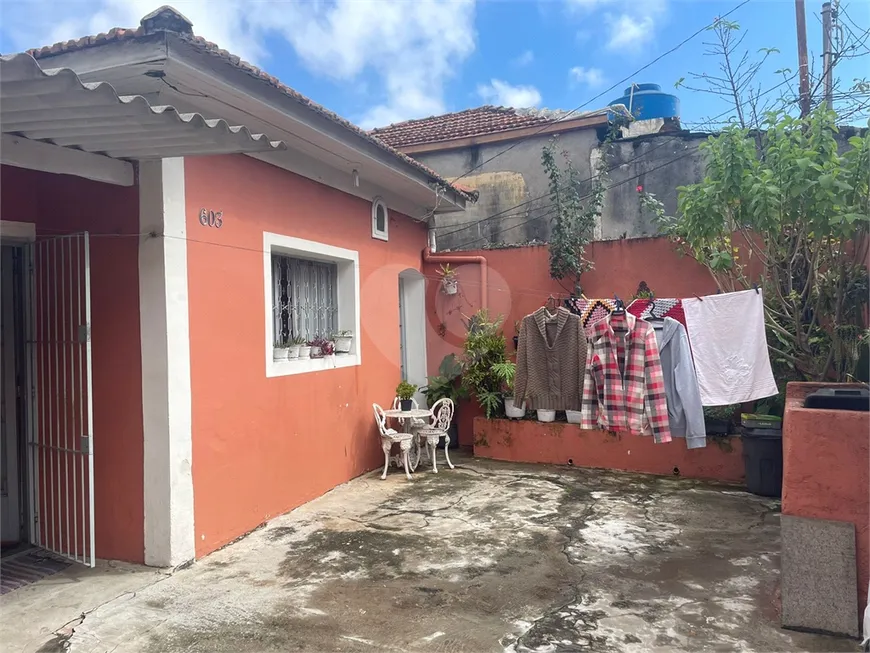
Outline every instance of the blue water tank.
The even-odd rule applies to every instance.
[[[636,120],[644,120],[658,118],[678,118],[680,114],[680,102],[677,96],[662,92],[660,84],[645,83],[643,84],[635,84],[625,89],[623,96],[610,102],[608,105],[621,104],[628,108]]]

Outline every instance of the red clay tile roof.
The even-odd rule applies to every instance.
[[[371,130],[372,134],[395,148],[439,142],[494,133],[553,122],[556,118],[552,116],[519,111],[513,108],[487,106],[480,107],[443,115],[406,121]]]
[[[410,166],[426,174],[430,179],[441,187],[451,189],[468,202],[473,204],[477,199],[477,193],[458,189],[443,177],[418,161],[400,152],[390,145],[282,83],[275,77],[223,49],[202,37],[184,33],[172,32],[175,36],[188,42],[201,51],[220,58],[251,75],[269,84],[301,104],[368,141]],[[29,50],[26,52],[36,59],[101,45],[114,41],[131,40],[145,35],[147,31],[141,26],[135,29],[114,28],[107,32]],[[171,12],[186,20],[178,11],[170,7],[161,7]],[[158,13],[153,11],[148,17]]]

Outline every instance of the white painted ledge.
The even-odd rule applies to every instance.
[[[334,369],[352,367],[360,365],[360,357],[356,354],[350,354],[327,356],[320,358],[315,358],[275,361],[271,360],[267,366],[266,376],[270,378],[330,370]]]

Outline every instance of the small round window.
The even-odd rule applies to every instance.
[[[386,240],[388,236],[388,212],[387,207],[382,199],[376,198],[373,203],[372,212],[372,236],[381,239]]]

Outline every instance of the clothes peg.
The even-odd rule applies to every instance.
[[[759,289],[758,284],[753,284],[753,288],[754,288],[756,294],[759,294]]]

